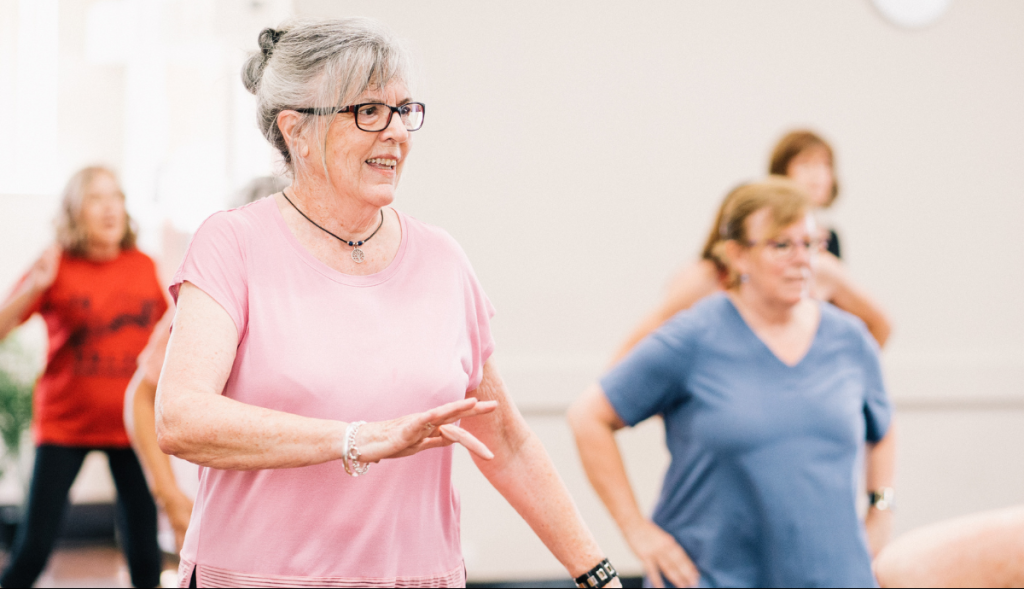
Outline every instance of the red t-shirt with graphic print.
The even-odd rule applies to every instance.
[[[98,262],[63,254],[55,281],[22,319],[39,312],[47,325],[49,341],[46,369],[36,386],[33,403],[33,435],[36,443],[81,447],[130,447],[122,416],[125,390],[137,367],[137,358],[146,345],[154,326],[168,307],[152,259],[136,249],[124,250],[114,260]]]

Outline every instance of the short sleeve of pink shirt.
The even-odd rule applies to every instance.
[[[170,289],[176,301],[181,283],[191,282],[223,307],[238,329],[239,339],[235,362],[223,394],[240,402],[304,416],[347,421],[391,419],[460,399],[480,385],[484,365],[495,349],[489,324],[494,312],[462,249],[447,233],[399,213],[403,240],[389,268],[369,276],[342,275],[313,257],[290,233],[273,197],[209,218],[197,232]],[[191,523],[182,552],[181,580],[187,584],[195,567],[200,586],[292,585],[297,586],[455,586],[466,583],[459,536],[459,498],[451,482],[452,446],[374,465],[366,477],[350,478],[338,462],[301,468],[242,472],[203,468]]]

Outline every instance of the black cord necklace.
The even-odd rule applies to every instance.
[[[308,221],[321,230],[342,242],[354,248],[351,254],[352,260],[358,264],[363,263],[365,258],[364,252],[360,248],[377,234],[383,225],[384,219],[383,208],[380,212],[381,217],[379,225],[373,233],[368,237],[362,240],[352,241],[344,239],[326,229],[315,222],[298,208],[288,197],[286,193],[282,189],[282,195],[296,211]]]

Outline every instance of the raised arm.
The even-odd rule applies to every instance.
[[[853,281],[842,262],[830,253],[821,253],[815,271],[815,296],[820,299],[829,301],[839,308],[860,318],[866,325],[869,331],[882,348],[891,334],[892,327],[888,316],[879,304]]]
[[[33,264],[26,277],[9,297],[0,307],[0,340],[2,340],[21,323],[25,315],[53,283],[56,277],[59,266],[61,251],[58,247],[54,246],[44,252],[40,258]]]
[[[614,436],[624,425],[599,385],[594,385],[575,402],[569,412],[569,422],[574,434],[584,468],[591,483],[622,532],[631,548],[643,564],[647,577],[655,587],[664,587],[663,576],[676,587],[695,586],[699,579],[699,572],[674,537],[643,516],[628,479],[624,463]]]
[[[226,311],[212,298],[193,284],[186,282],[181,287],[166,360],[156,395],[156,432],[160,449],[194,463],[219,469],[248,470],[298,467],[318,464],[342,458],[346,422],[304,417],[242,403],[221,395],[234,363],[238,338],[234,323]],[[408,456],[427,449],[458,443],[487,459],[489,452],[471,435],[453,424],[457,420],[494,411],[495,403],[479,403],[473,398],[441,406],[432,410],[383,422],[368,423],[360,429],[357,445],[365,462]]]
[[[469,396],[485,401],[497,402],[498,409],[492,414],[470,418],[463,421],[464,428],[494,451],[494,460],[486,461],[473,456],[477,466],[488,480],[524,519],[573,578],[583,575],[605,558],[582,519],[575,504],[546,451],[508,396],[504,383],[492,361],[488,361],[484,368],[484,375],[480,387]]]
[[[676,314],[689,308],[702,299],[720,290],[717,268],[711,261],[702,260],[683,270],[673,281],[666,297],[659,307],[643,319],[616,353],[612,363],[620,361],[642,340]]]

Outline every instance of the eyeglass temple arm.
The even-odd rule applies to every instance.
[[[346,112],[350,112],[353,107],[347,106],[345,107],[329,107],[307,108],[300,108],[290,109],[302,114],[319,115],[320,116]]]

